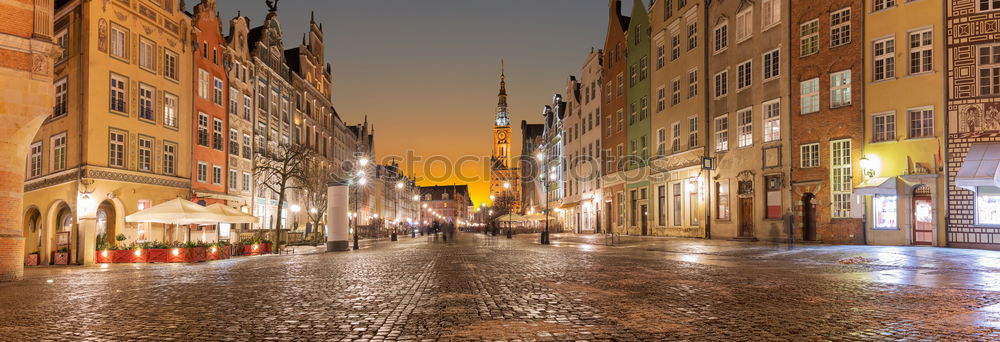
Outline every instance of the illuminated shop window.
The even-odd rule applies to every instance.
[[[873,197],[874,217],[874,229],[897,229],[897,196],[886,196],[881,195]]]
[[[976,194],[976,222],[980,225],[1000,225],[1000,189],[993,188],[991,192],[981,187],[980,187]]]

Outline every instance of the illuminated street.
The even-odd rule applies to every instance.
[[[545,340],[980,340],[1000,340],[1000,253],[991,251],[898,247],[809,247],[694,240],[625,238],[621,244],[606,247],[602,236],[553,236],[551,246],[536,245],[537,235],[519,235],[513,240],[461,233],[446,243],[425,237],[362,244],[362,250],[346,253],[318,253],[310,247],[300,247],[296,255],[247,257],[193,264],[124,264],[26,269],[25,281],[0,284],[0,340],[83,340],[87,339],[142,340],[416,340],[429,339],[456,340],[502,339]]]

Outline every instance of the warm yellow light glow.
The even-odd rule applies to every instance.
[[[175,256],[178,256],[180,251],[178,250],[180,249],[175,248],[172,250],[172,254]]]
[[[137,256],[141,256],[141,249],[137,249],[134,251],[134,255]]]

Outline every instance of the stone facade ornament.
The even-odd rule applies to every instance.
[[[103,53],[107,53],[108,49],[108,25],[106,20],[102,18],[98,23],[98,47],[99,51]]]

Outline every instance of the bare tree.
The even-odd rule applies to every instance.
[[[303,187],[305,191],[305,202],[309,220],[312,224],[314,233],[314,240],[320,236],[320,228],[327,210],[328,199],[327,198],[327,191],[328,185],[331,179],[330,175],[329,168],[325,166],[322,160],[316,156],[312,156],[309,165],[306,169]]]
[[[278,208],[275,218],[275,245],[280,244],[280,233],[282,229],[282,208],[287,200],[287,191],[301,188],[305,183],[307,171],[313,152],[305,146],[297,144],[281,144],[274,147],[266,148],[255,157],[254,177],[262,186],[271,191],[278,194]]]

